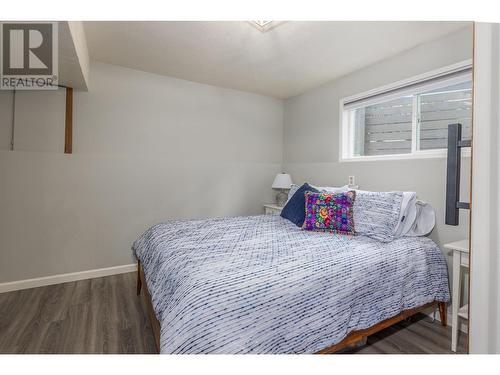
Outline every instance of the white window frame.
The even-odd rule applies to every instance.
[[[354,95],[340,99],[339,104],[339,162],[345,162],[368,161],[393,160],[416,159],[439,158],[446,158],[448,149],[418,150],[417,144],[418,140],[417,134],[418,130],[418,112],[413,110],[412,119],[412,148],[410,153],[402,154],[353,156],[351,151],[354,127],[349,127],[348,112],[343,109],[346,102],[351,102],[400,88],[447,74],[467,68],[472,68],[472,58],[461,62],[430,71],[429,72],[383,86],[378,88]],[[470,157],[471,153],[470,148],[466,148],[462,150],[462,157]],[[457,83],[452,77],[449,81],[445,81],[445,85],[452,85]],[[432,90],[432,83],[426,86],[426,90]],[[414,94],[413,101],[418,100],[418,96]],[[443,87],[443,80],[436,86]],[[391,100],[387,95],[382,101]]]

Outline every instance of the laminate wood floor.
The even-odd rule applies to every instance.
[[[434,321],[426,315],[419,313],[408,319],[368,337],[366,345],[346,351],[346,353],[353,354],[456,354],[451,351],[451,327],[444,327],[438,321]],[[467,354],[467,335],[459,332],[459,341],[457,347],[457,354]]]
[[[145,308],[136,294],[136,273],[118,275],[55,285],[0,294],[0,353],[155,353],[154,339]],[[361,347],[345,351],[346,353],[369,354],[394,353],[398,354],[411,353],[449,353],[451,329],[440,324],[421,314],[402,322],[368,338],[367,344]],[[460,334],[459,352],[465,353],[466,336]]]

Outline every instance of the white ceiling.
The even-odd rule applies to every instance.
[[[102,22],[85,22],[85,30],[91,59],[163,75],[229,88],[252,92],[278,98],[285,98],[297,95],[331,80],[426,42],[452,32],[471,24],[462,22],[303,22],[285,22],[264,34],[249,23],[240,21],[212,22]]]

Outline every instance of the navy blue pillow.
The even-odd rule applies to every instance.
[[[318,193],[320,191],[310,186],[308,183],[304,183],[296,192],[290,199],[287,203],[283,208],[281,212],[281,217],[289,220],[293,223],[302,228],[303,223],[305,219],[305,192],[310,191]]]

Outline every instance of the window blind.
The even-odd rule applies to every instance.
[[[359,97],[344,101],[344,111],[376,104],[382,102],[391,100],[432,90],[435,87],[439,87],[461,83],[472,79],[472,66],[467,65],[445,73],[439,74],[429,77],[411,82],[408,82],[400,86],[393,87],[389,89],[380,91],[373,94]]]

